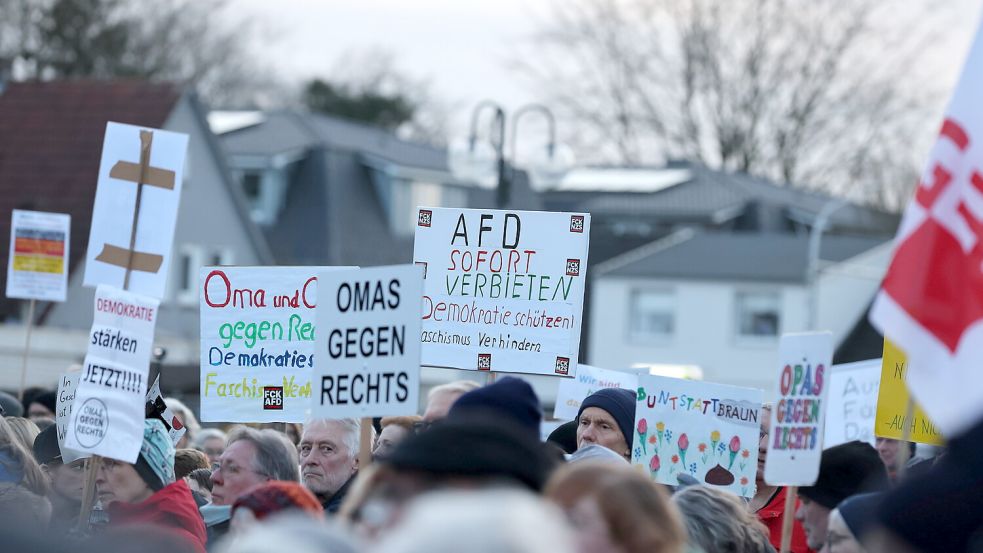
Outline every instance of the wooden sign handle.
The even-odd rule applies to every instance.
[[[26,330],[25,343],[22,362],[20,385],[18,397],[19,401],[23,402],[26,385],[26,376],[29,356],[30,354],[30,347],[34,316],[36,303],[36,299],[31,299],[29,305],[27,317],[25,321]]]
[[[786,491],[780,547],[780,553],[790,553],[793,529],[795,505],[797,494],[797,487],[793,486],[788,486]]]

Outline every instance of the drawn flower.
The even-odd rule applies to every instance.
[[[748,479],[747,477],[743,477],[740,479],[740,483],[742,486],[746,486],[748,483]]]
[[[695,475],[698,469],[697,464],[695,463],[691,463],[689,469],[689,470],[691,473],[691,474]]]
[[[710,439],[714,444],[720,440],[720,432],[716,430],[713,430],[710,435]]]
[[[747,459],[748,458],[750,453],[749,450],[745,449],[741,452],[741,457],[745,459]]]
[[[704,453],[706,451],[707,447],[707,446],[705,443],[701,443],[698,445],[698,449],[700,453]]]
[[[660,421],[656,423],[656,428],[658,436],[658,440],[661,446],[661,444],[665,429],[665,423]]]
[[[657,437],[654,435],[650,436],[649,435],[648,442],[650,444],[656,444],[657,441]]]
[[[653,474],[658,472],[660,468],[660,459],[658,455],[654,455],[651,459],[649,466],[650,470]]]
[[[637,432],[639,436],[642,447],[643,453],[647,455],[646,439],[647,433],[647,420],[643,418],[638,422],[637,427]]]
[[[735,458],[737,454],[740,449],[740,438],[736,435],[731,438],[729,445],[730,453],[730,459],[728,467],[728,471],[731,469]]]
[[[677,443],[679,451],[682,461],[685,466],[686,463],[686,452],[688,448],[689,444],[688,438],[686,433],[682,433],[679,438]]]
[[[674,454],[671,458],[672,463],[675,464],[679,463],[680,458],[679,457],[679,456]]]

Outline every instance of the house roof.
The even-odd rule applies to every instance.
[[[96,187],[104,133],[108,121],[158,128],[163,125],[181,96],[181,90],[172,84],[137,81],[113,81],[72,80],[64,81],[11,83],[0,96],[0,243],[9,244],[10,218],[12,209],[27,209],[71,214],[70,267],[75,267],[86,248]],[[0,314],[8,314],[14,305],[4,298],[0,303]],[[0,258],[0,274],[6,274],[7,255]]]
[[[715,224],[730,220],[751,211],[759,218],[768,216],[782,220],[783,224],[798,223],[809,225],[825,204],[833,200],[831,196],[790,186],[782,186],[764,179],[745,174],[714,170],[698,163],[677,161],[660,168],[638,169],[636,180],[648,174],[656,186],[648,193],[627,192],[608,183],[604,176],[605,172],[624,173],[622,168],[590,169],[587,174],[597,181],[592,187],[580,177],[576,191],[563,187],[546,193],[544,201],[549,209],[581,210],[590,212],[594,217],[655,219],[664,222],[682,221]],[[893,235],[899,221],[898,215],[855,204],[849,204],[834,212],[829,224],[843,233]],[[764,221],[758,221],[758,230],[782,230]],[[681,176],[685,170],[690,178],[668,178]]]
[[[623,254],[595,267],[595,276],[601,276],[687,279],[774,282],[804,282],[807,276],[808,264],[808,235],[781,233],[759,233],[701,232],[686,228],[669,236]],[[838,262],[855,256],[885,242],[886,238],[830,235],[822,237],[819,259],[830,262]]]

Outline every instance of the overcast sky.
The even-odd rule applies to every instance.
[[[496,100],[507,108],[514,108],[537,97],[529,84],[509,71],[509,60],[516,57],[519,43],[529,40],[536,28],[536,20],[547,16],[551,0],[233,0],[229,7],[241,16],[264,22],[273,41],[263,46],[263,55],[274,62],[281,76],[292,79],[326,76],[342,52],[377,47],[394,52],[399,67],[409,75],[429,80],[432,92],[453,107],[452,132],[459,136],[474,103],[486,98]],[[950,85],[954,82],[980,13],[981,0],[939,0],[934,3],[966,15],[957,17],[942,58],[940,76]]]

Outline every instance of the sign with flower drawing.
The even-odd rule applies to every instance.
[[[688,474],[704,484],[721,488],[744,497],[753,497],[755,489],[762,395],[761,390],[656,376],[640,375],[638,388],[632,463],[641,466],[657,482],[674,486],[679,484],[679,474]]]

